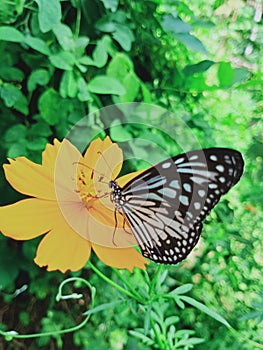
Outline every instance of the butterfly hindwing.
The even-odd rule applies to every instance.
[[[127,183],[121,190],[122,205],[119,209],[129,223],[136,239],[144,256],[156,262],[167,264],[174,264],[184,259],[197,243],[202,229],[202,220],[207,216],[223,194],[236,184],[242,175],[244,162],[240,153],[233,150],[221,148],[212,148],[193,151],[168,159],[147,170]]]

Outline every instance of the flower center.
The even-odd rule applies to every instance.
[[[77,184],[78,189],[77,192],[78,192],[81,199],[85,206],[88,210],[94,206],[95,201],[96,201],[100,198],[101,198],[107,194],[103,189],[104,188],[101,188],[106,186],[100,182],[101,176],[99,179],[98,176],[94,176],[94,172],[91,170],[85,170],[81,169],[78,171]]]

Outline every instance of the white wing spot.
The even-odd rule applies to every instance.
[[[170,187],[178,189],[180,189],[179,181],[177,180],[172,180],[170,183]]]
[[[210,189],[214,189],[218,187],[217,184],[213,183],[209,183],[211,184],[208,184],[208,186]]]
[[[223,183],[226,181],[225,176],[224,178],[223,176],[219,178],[219,180],[222,184]]]
[[[200,197],[204,197],[205,195],[205,191],[203,190],[198,190],[198,194]]]
[[[167,197],[171,198],[175,198],[177,194],[178,193],[174,190],[170,188],[166,187],[163,188],[157,191],[159,193]]]
[[[166,242],[168,245],[172,242],[168,239]]]
[[[179,199],[180,201],[183,205],[188,206],[189,204],[189,200],[187,196],[181,195],[180,194]]]
[[[211,155],[210,158],[210,160],[215,161],[219,160],[218,159],[216,155]]]
[[[190,161],[198,159],[198,156],[196,155],[194,155],[190,157],[189,160],[192,160]]]
[[[219,172],[223,172],[224,170],[224,166],[222,165],[217,165],[216,168]]]
[[[162,166],[163,169],[167,169],[171,166],[171,162],[165,162],[167,163],[163,163]]]
[[[195,202],[194,205],[195,209],[198,210],[201,208],[201,204],[199,202]]]
[[[181,157],[181,158],[178,159],[173,163],[178,164],[182,163],[185,159]]]
[[[185,190],[185,191],[190,193],[192,189],[191,190],[191,185],[189,183],[185,183],[184,182],[183,187]]]
[[[184,246],[187,246],[187,242],[188,241],[184,240],[182,242]],[[182,250],[184,249],[183,247]]]

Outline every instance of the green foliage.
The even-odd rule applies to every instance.
[[[98,135],[110,135],[113,141],[119,143],[129,161],[124,163],[123,173],[144,168],[167,157],[192,148],[220,146],[237,148],[244,154],[246,167],[242,182],[221,201],[206,221],[201,241],[196,249],[184,263],[160,270],[153,264],[144,272],[136,270],[133,274],[111,270],[96,259],[96,265],[102,274],[131,294],[123,294],[103,279],[88,266],[78,273],[48,273],[38,268],[33,262],[39,239],[26,242],[15,242],[0,235],[0,295],[1,331],[14,330],[22,334],[51,332],[55,334],[37,339],[14,339],[15,333],[11,332],[0,340],[0,347],[13,350],[22,348],[35,349],[123,349],[127,350],[172,349],[251,349],[262,348],[262,281],[263,157],[262,84],[262,24],[256,18],[257,10],[252,3],[194,0],[173,1],[55,0],[43,1],[3,0],[0,7],[0,61],[1,161],[6,164],[6,157],[25,156],[38,163],[45,146],[56,137],[61,139],[69,134],[77,145],[85,144]],[[81,299],[55,301],[58,285],[68,276],[82,276],[95,287],[97,292],[94,301],[91,290],[79,285],[68,286],[67,293],[72,295],[81,289]],[[21,197],[7,185],[2,171],[0,180],[1,204],[13,203]],[[135,101],[146,103],[141,105],[117,106],[111,114],[97,112],[101,107]],[[89,322],[72,334],[55,332],[81,324],[84,317],[90,317]],[[163,107],[152,109],[151,103]]]

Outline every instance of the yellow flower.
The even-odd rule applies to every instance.
[[[48,271],[57,270],[64,272],[68,269],[75,271],[81,269],[88,260],[92,249],[103,262],[111,267],[126,268],[132,271],[134,267],[145,269],[146,260],[133,246],[136,242],[121,214],[116,211],[116,218],[113,204],[110,199],[109,181],[116,178],[122,167],[123,159],[122,150],[107,137],[103,141],[99,139],[94,140],[88,148],[84,156],[66,138],[61,142],[55,139],[53,145],[47,145],[42,155],[42,165],[37,164],[23,157],[19,157],[13,160],[9,159],[10,164],[4,164],[5,177],[15,190],[31,197],[10,205],[0,207],[0,229],[3,234],[17,240],[28,240],[36,237],[45,234],[38,247],[35,262],[41,267],[46,266]],[[118,184],[122,186],[135,176],[134,172],[117,180]]]

